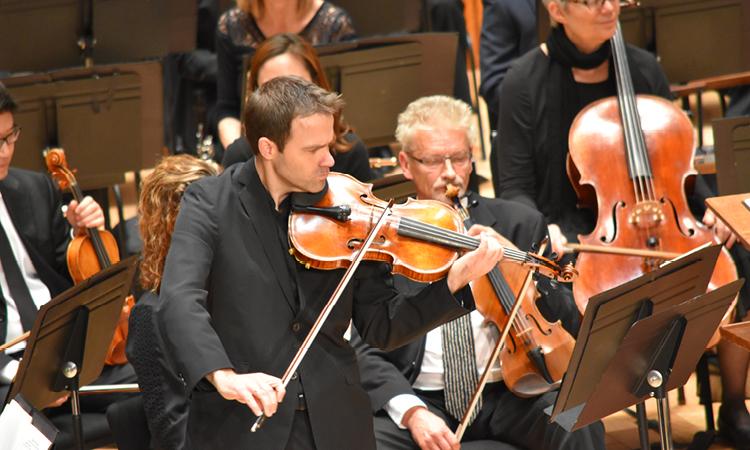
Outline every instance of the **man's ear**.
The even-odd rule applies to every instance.
[[[265,159],[270,160],[274,159],[278,153],[278,147],[274,142],[269,139],[265,137],[261,137],[258,141],[259,156]]]
[[[405,178],[410,180],[414,179],[410,169],[411,165],[411,161],[407,154],[405,150],[402,149],[399,153],[398,156],[399,163],[402,170]]]

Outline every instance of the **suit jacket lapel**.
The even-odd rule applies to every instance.
[[[243,165],[235,176],[241,186],[239,193],[239,199],[262,246],[280,288],[293,312],[297,312],[299,307],[292,289],[292,283],[286,263],[283,259],[286,251],[281,247],[277,234],[277,225],[269,214],[258,212],[268,208],[266,195],[258,195],[256,183],[260,185],[253,158]],[[260,194],[266,194],[262,184],[259,188],[264,190]]]
[[[10,174],[4,180],[0,181],[0,193],[1,193],[10,217],[15,226],[17,231],[27,247],[30,240],[37,235],[37,225],[32,215],[32,205],[20,190],[20,184],[15,177]],[[23,227],[18,225],[23,223]]]
[[[494,228],[496,222],[496,218],[489,209],[482,201],[480,197],[475,193],[471,192],[468,199],[469,201],[469,205],[476,201],[475,206],[469,208],[469,213],[474,223]]]

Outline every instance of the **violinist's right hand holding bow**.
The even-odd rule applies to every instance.
[[[497,265],[503,257],[503,248],[499,234],[489,227],[478,225],[474,225],[469,229],[467,235],[480,238],[480,243],[479,247],[472,251],[466,253],[459,257],[452,266],[447,275],[447,284],[453,294],[466,285],[471,281],[484,275]]]
[[[228,400],[235,400],[248,406],[257,417],[263,414],[268,417],[272,416],[276,411],[279,403],[284,399],[285,389],[281,379],[262,373],[237,374],[233,369],[219,369],[207,375],[207,380],[212,383],[222,397]]]

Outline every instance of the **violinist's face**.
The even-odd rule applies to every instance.
[[[445,128],[419,129],[414,133],[411,148],[408,152],[402,151],[399,155],[399,161],[406,178],[414,181],[419,199],[430,199],[442,201],[450,204],[451,200],[446,195],[446,186],[450,184],[459,187],[461,196],[465,192],[472,169],[471,160],[471,147],[465,130]],[[434,164],[437,160],[441,160],[439,164]]]
[[[289,53],[285,53],[268,59],[261,67],[258,72],[257,81],[259,86],[274,78],[284,76],[295,76],[310,82],[313,82],[312,78],[305,65],[299,57]]]
[[[282,152],[277,151],[272,155],[271,162],[275,176],[286,192],[317,192],[323,189],[327,177],[334,162],[330,148],[335,139],[333,128],[334,121],[332,115],[323,113],[293,119],[290,135]]]
[[[607,0],[600,5],[587,6],[585,3],[563,2],[557,0],[549,3],[548,8],[550,15],[554,20],[563,25],[567,36],[582,51],[588,53],[594,51],[615,34],[620,8],[618,0]]]
[[[5,144],[0,147],[0,180],[6,178],[13,156],[15,143],[6,142]],[[6,138],[11,134],[14,126],[14,120],[12,112],[2,112],[0,115],[0,138]]]

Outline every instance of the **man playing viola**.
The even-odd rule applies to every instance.
[[[489,271],[503,255],[496,233],[485,227],[474,227],[468,234],[481,237],[479,248],[458,258],[445,278],[412,295],[399,295],[393,288],[388,266],[380,262],[362,262],[286,389],[279,379],[344,272],[307,269],[290,254],[287,224],[292,205],[310,205],[325,192],[327,175],[334,162],[329,149],[335,138],[333,117],[343,105],[339,97],[299,78],[281,77],[268,81],[250,96],[244,114],[244,126],[255,157],[244,163],[231,166],[221,176],[202,179],[190,185],[183,197],[164,269],[160,294],[159,321],[165,343],[192,398],[188,423],[188,438],[192,448],[332,449],[374,449],[372,423],[367,396],[360,386],[355,353],[343,336],[351,319],[367,343],[391,349],[474,308],[471,294],[461,290],[469,281]],[[270,417],[259,431],[251,433],[251,424],[262,413]]]
[[[374,428],[379,449],[414,449],[501,448],[510,448],[506,443],[530,449],[604,449],[604,432],[601,422],[569,434],[556,424],[548,424],[549,417],[542,411],[554,401],[555,393],[549,393],[533,398],[518,398],[503,384],[501,368],[496,361],[482,396],[482,404],[466,431],[464,441],[460,445],[453,431],[468,406],[452,399],[458,397],[448,379],[455,370],[451,365],[451,348],[462,348],[461,325],[442,325],[415,342],[388,353],[374,349],[354,337],[361,369],[362,382],[370,396],[374,413]],[[432,96],[413,101],[399,117],[396,137],[403,147],[398,159],[405,176],[413,181],[419,199],[430,199],[452,204],[445,191],[450,184],[459,188],[461,200],[474,222],[491,227],[524,250],[541,241],[546,234],[546,224],[540,213],[522,204],[505,200],[484,198],[465,189],[472,169],[472,144],[476,139],[470,107],[461,101],[442,96]],[[465,335],[470,335],[465,348],[473,348],[470,359],[463,364],[472,366],[465,385],[472,393],[499,336],[498,329],[478,312],[473,311]],[[568,329],[575,332],[578,326],[578,314],[569,289],[562,287],[553,288],[545,279],[539,279],[539,291],[545,294],[538,305],[549,319],[561,318]],[[418,284],[402,277],[396,277],[396,287],[405,292],[418,288]]]
[[[2,267],[0,278],[3,299],[0,303],[0,343],[9,341],[30,330],[39,307],[71,285],[66,262],[66,250],[71,238],[71,226],[77,234],[83,234],[86,228],[97,228],[104,225],[104,217],[101,207],[90,197],[85,197],[80,204],[72,200],[63,216],[60,192],[49,177],[43,174],[11,167],[15,144],[21,135],[21,127],[13,120],[17,105],[4,85],[0,84],[0,226],[0,260]],[[0,410],[4,405],[10,383],[15,375],[26,343],[21,342],[0,353]]]

